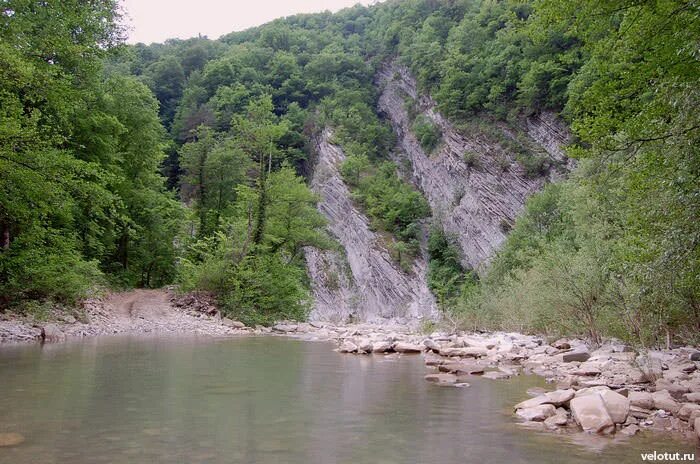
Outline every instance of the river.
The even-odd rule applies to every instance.
[[[512,417],[510,407],[525,397],[527,387],[544,385],[540,378],[525,375],[505,382],[474,378],[469,388],[439,387],[422,379],[426,372],[421,356],[356,356],[334,353],[332,344],[275,337],[209,338],[147,338],[103,337],[59,344],[0,347],[0,432],[20,432],[26,439],[19,446],[0,448],[0,464],[105,463],[452,463],[641,463],[640,453],[654,451],[693,452],[692,447],[657,437],[636,438],[620,443],[607,439],[585,440],[527,430]]]

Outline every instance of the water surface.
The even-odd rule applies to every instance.
[[[423,381],[426,370],[420,356],[393,357],[340,355],[328,344],[272,337],[229,339],[155,339],[106,337],[76,342],[40,346],[0,347],[0,432],[21,432],[27,441],[13,448],[0,448],[0,464],[51,463],[355,463],[542,463],[641,462],[640,453],[656,450],[693,452],[692,447],[662,439],[637,439],[596,450],[576,444],[569,438],[526,430],[512,418],[510,407],[523,398],[527,387],[543,384],[538,377],[520,377],[508,382],[474,378],[470,388],[439,387]]]

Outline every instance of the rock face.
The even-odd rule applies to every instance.
[[[379,109],[388,116],[398,136],[399,147],[411,162],[413,179],[425,195],[435,216],[440,219],[446,232],[455,235],[463,253],[465,265],[480,272],[484,270],[494,252],[504,241],[507,228],[521,211],[526,198],[543,187],[546,178],[529,178],[511,153],[476,130],[461,135],[436,109],[436,103],[428,96],[419,95],[415,80],[405,68],[394,64],[386,64],[377,74],[377,82],[382,91],[379,101]],[[567,140],[566,130],[552,116],[540,116],[527,121],[521,131],[533,146],[549,155],[554,163],[566,164],[561,147]],[[406,106],[406,98],[414,101],[417,112],[428,118],[442,130],[442,143],[433,154],[427,155],[410,129],[411,123]],[[517,134],[505,127],[501,130],[505,138],[517,138]],[[479,160],[470,164],[465,161],[465,153]]]
[[[427,261],[422,257],[416,258],[412,271],[406,274],[391,258],[379,235],[370,229],[368,219],[352,202],[350,192],[340,175],[339,168],[345,158],[343,151],[331,142],[332,134],[328,128],[317,139],[315,150],[317,158],[311,184],[313,191],[320,196],[319,209],[328,220],[328,229],[343,247],[344,255],[334,251],[322,251],[306,248],[306,257],[315,303],[310,316],[310,320],[346,321],[350,318],[362,321],[378,321],[384,319],[432,319],[438,315],[434,299],[428,288],[426,280]]]

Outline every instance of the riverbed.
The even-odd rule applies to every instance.
[[[389,355],[351,356],[333,352],[334,344],[265,336],[233,338],[187,337],[101,337],[58,344],[7,346],[0,347],[0,433],[20,433],[25,440],[17,446],[0,448],[0,464],[51,463],[403,463],[542,463],[641,462],[640,452],[695,452],[690,445],[647,435],[625,441],[539,433],[528,430],[512,418],[512,405],[522,399],[527,388],[544,385],[540,376],[520,376],[502,382],[474,377],[468,388],[439,387],[424,381],[425,367],[421,355]]]

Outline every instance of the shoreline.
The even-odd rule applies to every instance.
[[[452,333],[436,332],[426,335],[405,324],[390,322],[379,324],[361,323],[338,326],[322,322],[281,322],[270,328],[251,328],[221,316],[206,298],[179,296],[165,290],[139,290],[130,292],[110,294],[104,298],[88,300],[83,304],[84,320],[65,315],[51,323],[11,317],[0,320],[0,346],[47,342],[51,343],[107,335],[199,335],[207,337],[229,337],[249,335],[270,335],[336,343],[338,353],[358,355],[421,355],[426,366],[425,380],[441,387],[469,387],[469,380],[475,376],[496,381],[524,374],[533,374],[544,378],[554,388],[523,392],[523,401],[513,406],[514,418],[537,431],[607,437],[631,436],[641,433],[669,434],[684,441],[697,444],[700,439],[700,351],[691,347],[637,353],[621,342],[609,341],[596,348],[579,339],[560,339],[549,343],[542,337],[517,333],[495,332],[482,334],[459,332]]]

